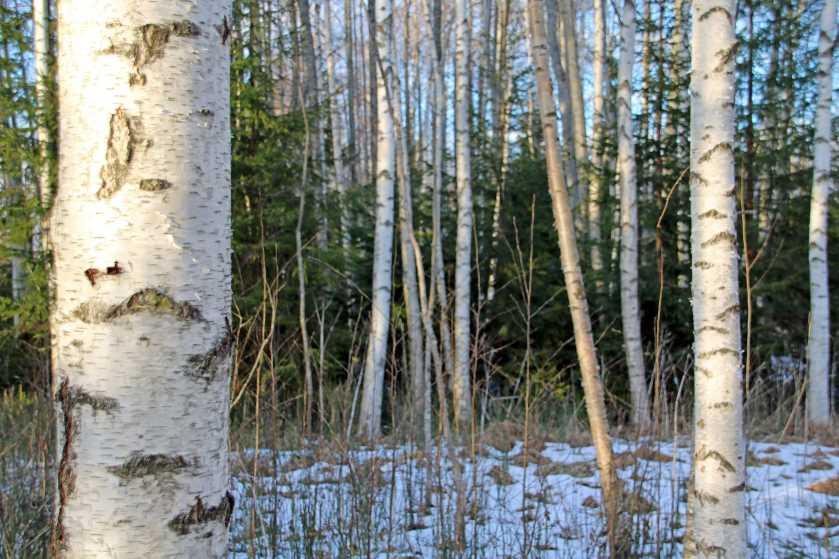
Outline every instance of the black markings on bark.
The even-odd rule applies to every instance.
[[[203,320],[200,310],[189,302],[178,302],[161,290],[153,288],[149,288],[139,291],[121,303],[110,306],[95,302],[83,303],[72,315],[83,322],[91,324],[109,322],[124,316],[146,312],[161,315],[169,315],[183,321],[199,321]]]
[[[133,155],[134,140],[131,124],[124,109],[120,106],[111,117],[105,164],[101,170],[100,175],[102,182],[96,197],[103,199],[110,198],[122,187],[127,177],[130,163]]]
[[[708,504],[718,504],[720,499],[710,494],[702,492],[698,490],[694,490],[694,495],[699,503],[703,505]]]
[[[729,493],[744,492],[747,488],[746,482],[742,483],[729,489]]]
[[[730,332],[728,329],[715,326],[711,325],[705,325],[697,330],[697,334],[708,331],[714,332],[722,335],[726,335]]]
[[[168,527],[173,531],[180,535],[188,535],[193,526],[202,526],[212,521],[223,522],[224,526],[228,528],[236,502],[230,492],[226,492],[217,506],[209,507],[205,506],[200,496],[196,497],[196,501],[189,511],[178,515],[168,523]]]
[[[150,192],[157,192],[167,190],[172,188],[172,183],[164,179],[144,179],[140,181],[139,186],[140,190]]]
[[[719,355],[724,355],[726,354],[738,357],[741,356],[739,352],[730,348],[721,347],[723,348],[702,352],[697,355],[697,358],[707,358]]]
[[[109,472],[125,480],[137,479],[146,476],[157,476],[163,474],[173,474],[190,467],[191,463],[182,456],[178,455],[171,456],[160,454],[145,454],[135,453],[127,460],[118,466],[112,466],[108,468]]]
[[[715,209],[712,209],[698,215],[698,219],[723,219],[727,217],[727,215]]]
[[[722,454],[715,450],[711,450],[704,447],[697,452],[695,457],[697,462],[700,462],[709,459],[715,459],[720,465],[720,467],[732,473],[736,473],[736,469]]]
[[[731,143],[727,142],[721,142],[716,145],[708,150],[699,158],[698,163],[702,163],[706,162],[718,151],[728,151],[729,153],[733,153],[733,149]]]
[[[740,310],[740,304],[735,304],[728,307],[717,315],[715,316],[716,320],[724,320],[729,315],[735,315],[739,314]]]
[[[208,384],[214,380],[219,367],[225,363],[227,358],[230,354],[233,346],[233,336],[228,319],[224,319],[226,324],[224,333],[214,345],[210,351],[204,354],[193,355],[188,358],[189,366],[188,374],[199,379],[205,380]]]
[[[739,41],[734,41],[730,47],[726,49],[718,51],[718,55],[720,59],[720,63],[718,65],[715,69],[715,72],[720,72],[724,71],[729,64],[734,58],[737,52],[739,45]]]
[[[699,21],[703,21],[708,18],[712,14],[716,12],[720,12],[728,18],[729,23],[733,24],[733,18],[731,14],[725,7],[719,6],[715,6],[702,13],[699,18]]]
[[[726,242],[733,245],[736,244],[736,236],[729,232],[725,231],[717,234],[712,237],[712,238],[701,243],[701,248],[706,248],[722,242]]]
[[[228,19],[225,15],[223,18],[222,24],[215,26],[221,38],[222,45],[226,44],[231,32]]]

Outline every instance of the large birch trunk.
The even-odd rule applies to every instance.
[[[742,379],[738,271],[736,186],[734,172],[734,49],[736,45],[733,20],[735,7],[734,0],[694,0],[692,5],[691,152],[692,282],[695,366],[693,488],[689,495],[691,529],[687,535],[685,550],[687,557],[725,556],[746,557],[745,494],[745,449],[743,432]]]
[[[560,155],[560,147],[557,140],[556,108],[554,104],[546,50],[545,27],[539,0],[528,0],[532,59],[536,77],[536,84],[543,132],[553,214],[560,245],[562,267],[569,300],[577,355],[579,360],[587,411],[601,477],[604,502],[609,524],[610,544],[612,551],[616,551],[616,532],[618,516],[618,493],[602,383],[600,376],[582,274],[580,267],[573,218]]]
[[[376,220],[374,244],[373,286],[372,305],[359,429],[359,433],[371,440],[381,435],[381,417],[391,304],[391,283],[393,239],[395,154],[395,141],[393,117],[388,102],[386,81],[391,73],[391,66],[388,47],[392,28],[392,11],[391,0],[375,0],[375,39],[378,56],[376,71],[377,112],[376,117],[377,146],[376,179]]]
[[[470,347],[472,236],[473,207],[472,202],[469,114],[469,68],[470,48],[469,23],[471,16],[466,0],[457,0],[455,5],[456,31],[456,119],[455,127],[456,141],[457,213],[457,238],[455,276],[454,349],[454,373],[452,379],[452,389],[455,426],[461,428],[466,427],[471,419],[471,370]]]
[[[618,71],[618,169],[620,194],[621,236],[620,253],[621,309],[623,333],[630,387],[633,424],[643,430],[649,427],[650,419],[640,322],[640,310],[638,298],[638,218],[636,168],[631,104],[632,92],[632,79],[635,39],[635,8],[633,0],[625,0],[621,22],[621,47]]]
[[[810,304],[810,327],[808,343],[808,382],[807,403],[808,419],[811,426],[823,428],[830,424],[829,378],[830,362],[830,327],[828,269],[828,202],[832,187],[831,168],[831,123],[833,48],[836,38],[836,0],[826,0],[822,11],[819,44],[818,100],[816,114],[814,145],[813,178],[809,232]]]
[[[52,322],[58,442],[58,474],[53,554],[63,557],[225,557],[228,527],[233,510],[228,473],[228,377],[231,354],[229,44],[231,9],[229,0],[146,2],[111,0],[95,4],[81,0],[62,0],[58,12],[61,144],[59,185],[51,215],[56,290]]]

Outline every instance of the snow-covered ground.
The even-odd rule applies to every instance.
[[[605,557],[605,541],[594,452],[591,446],[573,447],[565,443],[539,442],[526,455],[518,441],[508,453],[482,444],[473,460],[465,450],[458,451],[461,483],[448,460],[434,452],[429,457],[408,446],[343,451],[321,445],[305,451],[261,452],[254,477],[253,451],[239,454],[234,465],[237,506],[231,557],[273,557],[461,557],[492,558],[515,557]],[[839,449],[804,443],[773,444],[751,443],[747,498],[748,534],[752,557],[839,557],[839,498],[807,489],[810,484],[839,476]],[[631,542],[633,556],[680,557],[686,510],[685,482],[689,474],[689,450],[686,444],[614,442],[632,514],[625,540]],[[455,537],[458,511],[464,511],[464,549],[458,552]],[[260,513],[254,515],[254,496]]]

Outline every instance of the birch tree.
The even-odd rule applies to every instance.
[[[399,196],[400,248],[403,282],[403,293],[406,314],[405,318],[408,342],[408,363],[411,386],[412,408],[412,424],[417,433],[421,434],[428,447],[430,443],[430,415],[426,423],[426,386],[422,329],[422,320],[418,282],[418,273],[413,244],[414,234],[413,207],[411,187],[410,159],[407,131],[398,118],[403,114],[401,103],[400,88],[395,74],[388,84],[388,101],[387,106],[393,117],[397,143],[396,152],[397,173],[399,180]],[[395,63],[399,61],[392,42],[389,47],[390,59]]]
[[[146,2],[118,0],[93,4],[84,0],[63,0],[58,5],[60,134],[59,183],[51,218],[56,290],[52,319],[57,434],[57,489],[52,555],[69,558],[112,557],[224,557],[227,553],[227,528],[235,505],[228,489],[228,393],[231,344],[229,55],[231,8],[229,0]]]
[[[582,87],[582,80],[580,75],[575,18],[576,12],[573,0],[557,0],[559,4],[559,13],[564,49],[564,58],[569,90],[568,94],[571,114],[564,116],[573,122],[573,138],[565,141],[573,144],[573,150],[577,173],[576,184],[573,185],[577,222],[580,226],[579,231],[583,232],[587,217],[588,182],[585,177],[584,167],[588,162],[588,156],[586,146],[586,134]]]
[[[559,240],[563,273],[567,290],[574,332],[574,337],[581,373],[587,411],[601,477],[603,496],[609,524],[610,545],[614,553],[616,544],[616,525],[618,517],[618,490],[617,486],[603,392],[582,274],[580,267],[573,218],[557,138],[556,108],[554,103],[549,71],[544,20],[539,0],[528,0],[528,13],[531,42],[531,55],[535,73],[538,101],[545,146],[545,152],[554,221]]]
[[[601,251],[601,229],[602,195],[601,186],[605,183],[599,178],[603,171],[603,145],[605,121],[604,94],[605,82],[608,78],[606,72],[606,17],[605,0],[594,0],[594,44],[592,68],[593,74],[593,113],[592,136],[591,163],[592,171],[588,204],[588,212],[589,238],[591,245],[591,266],[595,276],[595,288],[598,293],[603,291],[603,280],[599,276],[603,270],[603,259]]]
[[[472,239],[472,229],[473,217],[471,176],[469,98],[470,93],[469,80],[470,37],[469,28],[471,13],[466,0],[455,0],[456,34],[456,121],[455,125],[456,143],[457,210],[457,238],[455,276],[455,305],[454,344],[455,366],[452,382],[453,403],[456,426],[464,427],[470,421],[472,408],[470,383],[471,374],[470,346]]]
[[[632,79],[635,39],[635,6],[633,0],[625,0],[621,20],[621,47],[618,71],[618,170],[620,195],[621,237],[620,252],[621,310],[624,343],[629,377],[633,424],[643,430],[649,427],[650,419],[640,322],[640,311],[638,297],[638,218],[635,152],[632,117]]]
[[[40,112],[38,116],[37,135],[40,167],[38,174],[38,195],[42,207],[46,208],[49,202],[50,192],[49,144],[50,140],[49,130],[46,122],[49,70],[49,0],[34,0],[32,5],[33,15],[34,41],[34,53],[37,105]],[[33,239],[33,248],[37,251],[46,247],[46,237],[41,237],[44,233],[39,223],[36,227],[36,233]]]
[[[686,555],[690,557],[720,556],[746,557],[745,492],[745,449],[743,432],[742,377],[738,275],[736,184],[734,172],[734,137],[735,47],[734,22],[735,4],[734,0],[693,0],[692,9],[691,148],[692,285],[695,367],[694,380],[693,487],[689,495],[689,530],[686,541]]]
[[[810,302],[810,328],[808,340],[808,384],[807,401],[808,419],[812,426],[822,428],[830,425],[829,379],[830,359],[830,305],[828,279],[828,230],[829,198],[832,187],[831,166],[832,113],[833,47],[836,40],[836,0],[826,0],[822,9],[819,42],[818,100],[816,111],[813,169],[813,181],[810,214],[809,237]]]
[[[376,74],[377,113],[375,121],[377,137],[376,188],[376,219],[374,243],[373,288],[370,328],[364,374],[364,385],[360,415],[359,433],[371,440],[381,435],[381,418],[385,368],[387,353],[390,316],[394,205],[395,143],[393,116],[388,103],[386,78],[392,73],[389,52],[390,35],[392,31],[392,9],[391,0],[375,0],[373,7],[375,11],[375,39],[378,56]]]

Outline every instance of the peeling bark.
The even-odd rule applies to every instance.
[[[105,50],[105,54],[116,54],[127,58],[132,61],[133,69],[129,79],[130,85],[146,85],[147,77],[142,71],[145,66],[163,58],[172,37],[196,37],[200,35],[199,25],[188,20],[183,20],[166,24],[146,24],[133,28],[130,37],[124,37],[116,36],[111,39],[111,46]],[[124,27],[118,22],[110,25],[118,30]]]
[[[128,168],[132,158],[134,149],[134,142],[131,124],[124,108],[120,107],[112,116],[110,122],[110,134],[108,140],[106,156],[106,162],[100,173],[102,183],[97,195],[99,199],[109,198],[121,189],[128,175]]]
[[[164,179],[144,179],[140,181],[139,186],[140,190],[148,192],[158,192],[170,189],[173,186],[172,183]]]
[[[203,320],[200,310],[189,302],[179,302],[159,289],[147,288],[138,292],[119,304],[110,306],[96,301],[87,302],[79,306],[73,314],[75,318],[89,324],[109,322],[124,316],[146,312],[161,315],[168,315],[183,321],[199,321]]]

